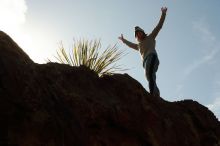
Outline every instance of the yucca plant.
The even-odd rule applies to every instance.
[[[121,65],[116,65],[116,62],[119,60],[125,55],[124,52],[119,50],[116,45],[112,46],[108,46],[102,53],[100,53],[101,49],[101,45],[100,40],[94,40],[90,41],[86,40],[76,40],[69,52],[69,53],[66,51],[62,43],[60,43],[60,47],[57,51],[57,56],[55,56],[57,60],[61,63],[68,64],[72,66],[77,66],[84,65],[95,71],[99,76],[102,76],[106,74],[112,74],[118,71],[123,71],[127,69],[122,69]]]

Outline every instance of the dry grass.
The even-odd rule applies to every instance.
[[[77,66],[84,65],[95,71],[99,76],[102,76],[106,74],[112,74],[118,71],[123,71],[127,69],[122,69],[121,65],[117,65],[116,62],[122,58],[125,55],[124,52],[119,50],[116,45],[112,46],[108,46],[101,54],[101,45],[100,40],[95,40],[91,41],[85,40],[77,40],[73,45],[71,49],[67,52],[62,43],[60,43],[60,46],[57,52],[57,56],[55,56],[57,60],[61,63],[68,64],[72,66]]]

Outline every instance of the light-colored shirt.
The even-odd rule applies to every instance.
[[[146,37],[141,41],[137,44],[135,43],[133,43],[125,39],[122,40],[123,42],[124,43],[131,48],[132,48],[139,51],[141,55],[143,60],[150,54],[153,53],[157,54],[156,49],[155,51],[156,41],[155,39],[157,35],[162,27],[166,16],[166,13],[162,13],[161,17],[159,22],[152,32],[148,35],[146,35]]]

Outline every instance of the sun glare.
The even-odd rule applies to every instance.
[[[25,21],[25,14],[27,10],[27,8],[26,4],[24,0],[0,0],[0,20],[1,20],[0,24],[0,28],[3,30],[17,29],[18,26],[23,24]]]
[[[0,0],[0,30],[5,32],[29,55],[31,59],[37,62],[42,62],[42,59],[39,58],[39,54],[37,51],[39,50],[35,49],[39,46],[34,45],[33,39],[32,39],[29,31],[28,35],[25,31],[24,25],[26,21],[26,17],[27,7],[25,0]]]

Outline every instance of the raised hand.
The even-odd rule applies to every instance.
[[[120,39],[122,41],[124,41],[124,38],[122,33],[120,37],[117,38]]]
[[[161,9],[162,13],[166,13],[167,11],[167,7],[162,7]]]

